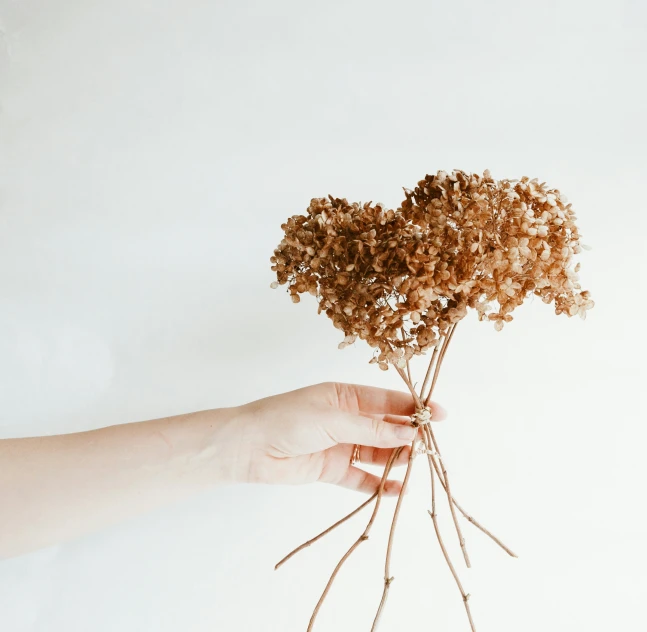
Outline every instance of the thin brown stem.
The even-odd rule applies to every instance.
[[[411,446],[411,450],[406,471],[394,513],[389,536],[385,562],[384,586],[381,600],[370,632],[375,632],[378,628],[379,622],[388,597],[390,586],[394,579],[390,573],[390,567],[392,550],[395,533],[403,499],[407,488],[415,455],[415,445],[416,441],[414,440]]]
[[[445,466],[440,453],[432,428],[428,424],[427,429],[433,443],[433,446],[439,455],[439,460],[442,468],[444,485],[443,486],[447,497],[450,510],[465,562],[469,569],[471,565],[464,538],[459,524],[451,494],[451,490]],[[453,324],[441,347],[435,369],[432,383],[425,401],[425,407],[428,405],[434,390],[443,361],[448,347],[455,331],[457,324]]]
[[[318,535],[296,548],[287,555],[279,562],[275,565],[275,570],[277,570],[299,552],[310,546],[342,524],[353,517],[374,501],[377,496],[377,491],[367,500],[354,509],[353,511]],[[452,493],[452,500],[456,508],[465,518],[470,523],[491,539],[509,555],[515,558],[519,557],[496,536],[481,524],[461,506]],[[442,473],[436,461],[431,459],[429,454],[430,466],[434,467],[438,476],[443,489],[445,489],[445,485],[442,479]],[[427,446],[430,450],[433,446],[430,438]]]
[[[427,425],[426,431],[427,431],[432,442],[433,447],[438,454],[438,458],[442,472],[444,484],[443,486],[445,490],[452,517],[463,555],[466,565],[469,569],[471,565],[467,550],[464,537],[462,533],[456,512],[446,468],[435,438],[433,430],[430,425]]]
[[[452,338],[457,325],[457,323],[451,326],[449,334],[445,338],[437,361],[431,386],[429,392],[424,400],[424,405],[427,407],[431,399],[446,352],[447,349]]]
[[[420,392],[420,400],[424,402],[429,398],[425,394],[428,385],[432,375],[433,375],[433,370],[438,353],[441,345],[441,341],[439,340],[433,352]]]
[[[442,359],[444,358],[446,347],[448,343],[449,335],[446,335],[442,340],[437,358],[434,369],[433,378],[430,385],[429,390],[424,400],[425,406],[427,406],[432,396],[438,377],[442,363]]]
[[[335,568],[313,612],[306,632],[310,632],[313,630],[315,621],[321,607],[340,569],[346,561],[359,546],[364,541],[368,540],[368,535],[362,534],[343,556]]]
[[[394,364],[393,365],[407,386],[413,397],[416,409],[422,409],[422,403],[411,382],[408,378],[406,374],[401,368]]]
[[[465,517],[465,519],[490,538],[510,556],[515,558],[519,557],[497,537],[481,524],[472,516],[465,511],[452,494],[452,501],[457,510]],[[434,468],[440,482],[446,492],[445,483],[443,479],[441,470],[435,458],[428,454],[429,466]],[[430,435],[426,434],[426,444],[428,449],[432,449],[434,446]],[[424,431],[428,434],[428,428]]]
[[[376,503],[368,523],[364,531],[352,546],[348,550],[337,564],[331,575],[319,600],[315,607],[306,632],[310,632],[313,630],[316,618],[326,598],[337,575],[342,566],[359,545],[364,541],[368,540],[370,531],[378,513],[381,503],[384,486],[395,461],[401,453],[403,448],[397,448],[392,452],[387,463],[377,492]]]
[[[443,488],[445,488],[445,483],[443,478],[442,473],[438,465],[436,460],[434,447],[430,436],[429,429],[425,427],[423,430],[423,440],[425,444],[427,451],[427,456],[430,469],[434,469],[438,477],[440,483]],[[432,472],[429,473],[432,475]],[[433,485],[433,479],[432,482]]]
[[[468,617],[472,632],[475,632],[475,627],[469,605],[469,599],[470,595],[466,593],[450,558],[441,535],[436,516],[435,489],[435,478],[434,469],[430,467],[432,498],[432,509],[429,513],[431,517],[439,544],[444,557],[458,587],[461,594],[466,612]]]
[[[412,381],[412,376],[411,371],[410,364],[409,360],[406,360],[406,369],[408,378],[411,383]],[[403,326],[401,329],[402,338],[405,345],[407,340],[406,333]]]
[[[471,515],[467,514],[455,500],[452,496],[452,498],[456,507],[463,515],[468,521],[490,538],[497,544],[510,556],[514,558],[518,558],[518,556],[498,538],[474,519]]]
[[[278,562],[275,567],[276,571],[285,563],[295,555],[306,548],[310,546],[342,524],[353,517],[371,503],[377,498],[378,492],[375,492],[370,498],[356,508],[350,513],[316,536],[296,548]]]

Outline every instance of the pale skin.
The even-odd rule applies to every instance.
[[[218,484],[254,483],[283,484],[329,483],[366,493],[374,493],[381,479],[350,463],[355,443],[360,445],[360,463],[383,466],[394,448],[410,445],[418,432],[407,422],[414,411],[411,394],[363,386],[326,382],[231,408],[214,409],[147,421],[111,426],[86,432],[42,437],[0,440],[0,558],[10,557],[71,539]],[[397,495],[402,487],[398,480],[388,480],[383,491],[388,495]],[[443,419],[446,413],[439,405],[431,403],[433,420]],[[399,465],[407,463],[410,451],[406,446],[398,460]]]

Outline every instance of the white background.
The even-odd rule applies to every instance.
[[[399,387],[396,377],[371,367],[366,346],[337,351],[340,337],[309,299],[295,307],[282,291],[271,292],[269,259],[287,217],[304,211],[312,197],[329,194],[398,205],[402,188],[439,169],[491,170],[495,177],[537,176],[566,193],[578,211],[584,241],[595,248],[582,258],[582,279],[597,303],[586,322],[557,316],[541,302],[529,303],[500,335],[471,316],[458,330],[436,393],[451,415],[439,432],[458,499],[521,555],[510,560],[470,526],[464,525],[475,568],[462,571],[479,632],[637,630],[644,625],[647,549],[645,497],[645,311],[647,7],[639,0],[617,2],[553,0],[334,2],[0,0],[0,437],[67,432],[233,404],[327,379]],[[363,516],[275,573],[272,565],[287,551],[351,509],[360,498],[337,488],[225,487],[64,545],[0,563],[0,628],[3,632],[302,631],[335,560],[363,528]],[[460,599],[437,548],[428,516],[427,479],[420,465],[405,507],[393,560],[394,583],[381,630],[469,630]],[[370,541],[348,562],[321,615],[317,632],[368,630],[381,592],[382,557],[388,517],[385,512]],[[459,552],[447,528],[455,561]]]

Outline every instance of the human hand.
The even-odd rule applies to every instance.
[[[109,426],[90,431],[48,436],[0,440],[0,505],[3,509],[3,519],[0,523],[0,559],[64,541],[164,504],[216,483],[250,482],[295,484],[322,481],[370,493],[378,488],[380,479],[350,464],[355,443],[361,446],[360,463],[385,465],[393,449],[412,443],[417,431],[408,424],[414,408],[409,394],[369,387],[327,383],[256,401],[239,407],[205,410],[166,418]],[[400,482],[389,481],[384,490],[388,495],[400,492]],[[444,411],[434,404],[431,417],[443,419]],[[398,463],[405,463],[411,451],[404,447]]]
[[[324,383],[259,400],[237,408],[232,421],[233,436],[237,436],[234,478],[239,482],[293,484],[325,482],[372,494],[379,486],[380,478],[352,465],[351,459],[355,444],[360,445],[360,464],[385,465],[394,448],[411,445],[418,431],[409,424],[414,408],[411,396],[401,392],[371,387],[337,383]],[[391,495],[400,493],[400,481],[392,480],[386,483],[384,493]],[[431,404],[432,418],[436,421],[445,418],[445,411],[438,404]],[[395,465],[406,464],[410,454],[410,447],[404,447]]]

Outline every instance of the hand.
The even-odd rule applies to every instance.
[[[362,386],[327,383],[264,399],[238,407],[206,410],[172,417],[105,427],[90,431],[51,436],[0,440],[0,506],[3,510],[0,526],[0,557],[11,556],[62,541],[175,500],[214,484],[230,482],[293,483],[327,482],[370,493],[378,488],[381,479],[349,464],[356,443],[361,446],[360,461],[365,464],[384,465],[394,448],[413,443],[417,431],[407,423],[414,408],[409,394]],[[401,484],[390,480],[384,489],[387,494],[399,493]],[[433,404],[431,417],[442,420],[445,411]],[[405,463],[411,451],[406,447],[399,458],[399,464]]]
[[[414,408],[411,396],[406,393],[364,386],[334,383],[324,383],[256,401],[238,408],[233,420],[234,434],[238,435],[235,478],[241,482],[292,484],[319,482],[330,483],[371,494],[379,487],[380,478],[350,464],[355,444],[360,445],[360,463],[374,465],[385,465],[394,448],[410,445],[418,432],[409,424]],[[399,493],[401,482],[393,480],[386,483],[384,493],[391,495]],[[432,404],[432,417],[435,421],[445,418],[445,412],[438,404]],[[411,447],[405,447],[395,465],[405,464],[409,457]]]

